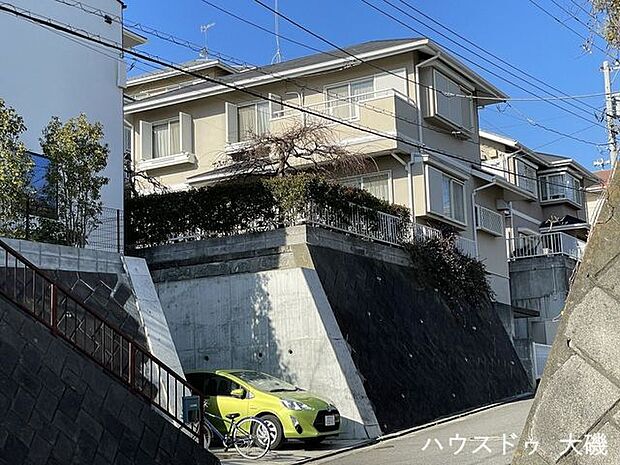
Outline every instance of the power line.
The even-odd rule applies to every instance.
[[[434,19],[419,9],[415,7],[409,2],[402,0],[397,0],[406,6],[411,10],[419,14],[429,21],[446,30],[461,40],[480,50],[496,60],[506,65],[530,79],[534,80],[539,83],[566,97],[570,97],[568,94],[550,84],[523,70],[497,55],[482,47],[466,37]],[[550,92],[532,84],[522,78],[518,78],[523,81],[544,92],[553,96]],[[590,105],[580,102],[591,109],[596,109]],[[490,59],[485,61],[487,61],[491,63]]]
[[[417,126],[421,126],[439,134],[448,135],[453,136],[452,132],[424,125],[419,122],[402,117],[393,112],[374,106],[367,101],[359,100],[356,103],[377,113],[388,115],[407,123]],[[168,33],[164,33],[142,25],[135,23],[139,30],[148,34],[153,34],[157,37],[167,40],[177,45],[184,46],[192,50],[197,51],[201,49],[198,45],[184,39],[181,39]],[[255,66],[252,70],[271,77],[275,76],[261,67],[243,61],[229,55],[223,55],[226,60],[238,64]],[[562,132],[537,123],[529,117],[527,123],[556,134],[561,134],[570,139],[571,135]],[[302,88],[312,90],[318,93],[325,93],[322,89],[314,88],[291,78],[280,78],[282,80],[296,84]],[[576,141],[595,146],[608,145],[605,143],[598,143],[579,138],[572,138]],[[327,95],[338,101],[347,101],[349,100],[327,92]],[[210,50],[215,57],[222,56],[222,54],[214,50]],[[465,140],[465,142],[477,144],[470,140]],[[55,0],[58,1],[66,1],[64,0]],[[450,97],[451,95],[444,93]]]
[[[279,101],[249,89],[241,87],[190,71],[184,69],[157,56],[125,48],[113,41],[106,39],[70,25],[41,17],[31,11],[19,8],[3,1],[0,5],[0,10],[20,18],[25,19],[43,27],[48,27],[115,50],[132,55],[142,60],[168,67],[172,69],[221,86],[229,89],[238,91],[266,101],[270,101],[292,109],[354,129],[383,138],[391,140],[426,151],[465,162],[472,167],[478,167],[482,169],[487,167],[480,162],[476,163],[463,157],[436,149],[395,136],[381,132],[365,126],[352,124],[346,121],[327,115],[315,112],[306,108]],[[494,169],[495,171],[513,174],[520,177],[535,180],[538,184],[538,178],[519,174],[508,170]],[[576,188],[547,182],[546,185],[557,185],[572,190],[586,191],[584,188]]]
[[[193,51],[198,52],[202,50],[201,46],[190,41],[160,30],[135,22],[131,22],[130,28],[134,28],[180,46],[186,47]],[[440,134],[452,136],[452,132],[422,125],[420,122],[409,120],[387,110],[372,105],[366,101],[361,100],[356,103],[377,113],[384,114],[413,125],[427,128],[432,131]],[[101,12],[101,10],[87,6],[78,1],[70,0],[54,0],[60,3],[78,8],[87,13],[96,15],[107,20],[109,17]],[[302,88],[306,88],[319,93],[323,93],[323,90],[310,87],[293,79],[287,78],[283,78],[285,81],[294,83]],[[542,125],[535,124],[528,118],[528,123],[557,134],[562,134],[569,138],[572,136],[559,131],[550,129]],[[228,55],[225,60],[242,65],[252,65]],[[257,66],[253,70],[268,76],[275,76],[271,73],[267,72]],[[574,138],[576,141],[596,146],[600,144],[582,139]],[[339,101],[347,100],[328,93],[328,95]],[[121,18],[117,16],[111,20],[122,24]],[[211,53],[219,58],[222,54],[212,50]],[[476,142],[467,139],[463,141],[479,146]]]
[[[593,41],[589,41],[587,37],[583,35],[567,24],[552,13],[547,10],[534,0],[529,0],[529,2],[548,16],[555,20],[558,23],[570,31],[575,35],[579,37],[587,43],[589,42],[592,46],[613,60],[617,60],[617,57],[612,56],[608,51],[601,48]],[[572,14],[571,17],[576,18]],[[585,26],[589,29],[587,25]]]
[[[475,65],[494,76],[536,97],[540,98],[540,95],[527,89],[520,85],[485,67],[461,54],[444,46],[447,50],[466,61]],[[361,1],[375,10],[380,13],[417,34],[421,34],[422,33],[400,19],[373,4],[366,0],[359,0]],[[577,113],[569,109],[563,107],[553,101],[549,101],[548,103],[561,110],[569,113],[591,124],[592,121]],[[416,18],[398,7],[393,5],[389,0],[383,0],[383,1],[412,19],[417,20]],[[467,49],[471,53],[479,56],[481,55]],[[580,111],[584,111],[582,109],[578,108]],[[600,123],[599,126],[604,127]],[[256,0],[255,1],[260,2],[260,0]]]
[[[605,41],[605,38],[599,33],[593,29],[587,24],[582,21],[576,14],[570,11],[562,5],[555,0],[551,0],[551,2],[576,21],[582,25],[590,32],[596,35]],[[603,52],[609,56],[610,56],[608,52]],[[591,43],[594,45],[592,41]]]

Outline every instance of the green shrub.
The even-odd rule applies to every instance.
[[[463,254],[454,244],[455,236],[447,236],[440,239],[418,239],[408,243],[403,243],[403,247],[409,252],[416,274],[425,285],[437,291],[451,303],[457,307],[465,306],[471,308],[476,308],[480,305],[489,303],[494,294],[486,278],[486,270],[484,265],[481,261]]]
[[[340,185],[316,176],[302,174],[293,176],[223,182],[211,186],[184,191],[150,195],[127,199],[125,208],[126,242],[130,247],[141,247],[162,244],[173,238],[194,235],[209,237],[225,235],[241,232],[261,231],[295,224],[304,214],[309,203],[321,207],[328,207],[330,211],[342,213],[342,218],[347,218],[354,204],[369,208],[361,213],[370,225],[377,224],[377,211],[388,213],[408,221],[408,210],[402,206],[392,205],[373,196],[365,191]]]

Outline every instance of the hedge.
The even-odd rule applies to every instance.
[[[343,186],[319,177],[303,174],[294,176],[223,182],[210,186],[183,191],[149,195],[125,200],[125,240],[129,248],[154,246],[168,242],[172,239],[188,236],[213,237],[245,232],[260,231],[293,225],[303,216],[309,203],[320,206],[330,207],[330,211],[341,212],[345,219],[353,204],[368,208],[366,217],[371,223],[376,220],[377,211],[395,215],[407,222],[409,213],[405,207],[390,204],[360,189]]]

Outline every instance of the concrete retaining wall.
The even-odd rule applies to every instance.
[[[410,266],[410,258],[402,249],[369,242],[331,231],[302,226],[263,233],[164,246],[140,251],[148,263],[184,368],[224,369],[231,368],[257,369],[279,376],[333,400],[344,416],[344,437],[371,437],[389,431],[422,423],[431,419],[528,390],[529,383],[501,323],[491,308],[468,316],[452,312],[433,291],[417,285]]]

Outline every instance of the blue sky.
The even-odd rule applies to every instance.
[[[602,61],[609,57],[595,48],[591,53],[584,52],[582,39],[545,14],[528,0],[406,0],[421,11],[513,65],[570,95],[596,94],[603,92],[603,78],[600,68]],[[593,160],[608,156],[605,147],[597,147],[591,143],[606,143],[606,134],[602,123],[597,123],[591,106],[602,110],[604,103],[603,95],[581,100],[586,106],[571,100],[577,109],[564,100],[555,103],[580,115],[584,120],[543,101],[512,101],[509,105],[491,105],[481,113],[481,127],[510,136],[533,148],[574,157],[587,168],[594,169]],[[275,50],[275,40],[273,36],[236,20],[198,0],[127,0],[126,19],[157,28],[198,43],[203,43],[200,24],[216,23],[208,35],[208,45],[211,50],[232,56],[242,61],[258,65],[270,64]],[[377,39],[420,36],[357,0],[279,0],[281,12],[333,42],[346,45]],[[459,58],[513,98],[536,98],[487,71],[491,71],[504,78],[541,95],[541,91],[461,48],[378,0],[369,0],[450,50],[473,60],[488,70]],[[273,15],[252,0],[208,0],[213,3],[273,30]],[[198,57],[191,50],[150,37],[145,50],[174,61],[184,61]],[[281,20],[280,29],[281,34],[319,49],[329,49],[328,45]],[[534,0],[539,4],[582,35],[587,37],[588,31],[550,0]],[[312,53],[303,47],[281,40],[285,60]],[[586,5],[586,0],[554,0],[587,23],[587,16],[575,4]],[[564,137],[552,131],[570,134],[589,143]],[[605,48],[604,43],[597,38],[598,47]],[[405,9],[399,0],[389,0]],[[418,14],[409,10],[410,14],[423,20]],[[270,6],[275,0],[264,0]],[[445,34],[449,32],[432,25]],[[509,68],[512,73],[523,76]]]

